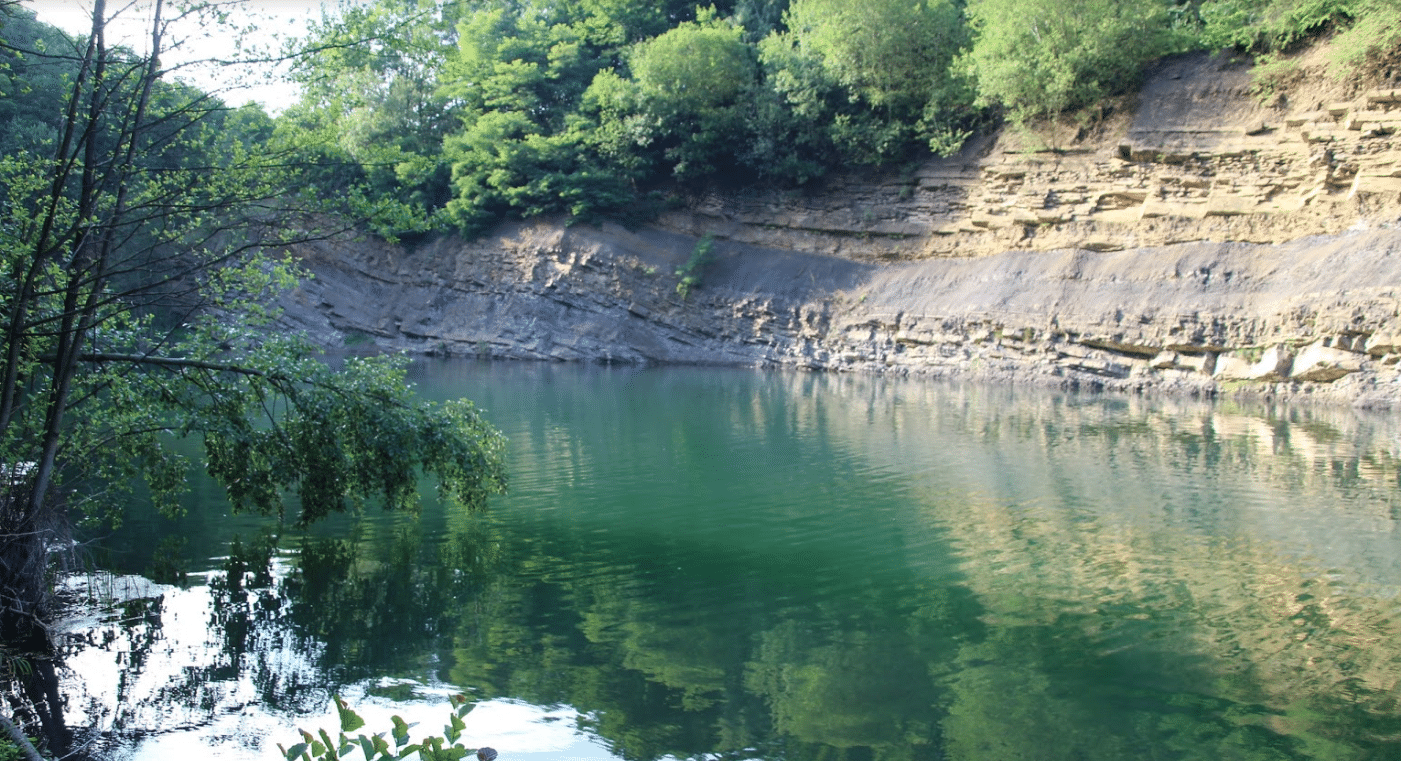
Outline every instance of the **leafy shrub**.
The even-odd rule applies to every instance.
[[[1299,41],[1315,34],[1328,25],[1349,19],[1354,15],[1358,0],[1205,0],[1198,10],[1201,21],[1201,43],[1209,49],[1233,48],[1253,52],[1282,51]]]
[[[1363,0],[1354,8],[1355,22],[1334,38],[1330,57],[1334,76],[1342,77],[1348,76],[1370,63],[1374,63],[1389,56],[1394,60],[1401,48],[1401,3],[1396,0]]]
[[[680,279],[676,287],[676,291],[684,301],[692,290],[699,286],[701,281],[701,271],[712,259],[713,236],[707,233],[698,241],[687,262],[676,270],[676,274]]]
[[[362,733],[352,738],[348,734],[365,726],[365,721],[338,696],[333,698],[340,722],[340,731],[334,739],[323,728],[314,733],[301,730],[301,741],[288,747],[278,744],[278,749],[287,761],[310,761],[317,759],[332,761],[360,750],[365,761],[400,759],[407,759],[416,753],[421,761],[457,761],[474,752],[458,742],[465,725],[463,718],[473,707],[465,695],[457,694],[449,697],[452,710],[442,735],[427,735],[416,743],[411,743],[409,731],[413,727],[397,715],[393,716],[391,729],[368,736]]]
[[[1163,0],[971,0],[966,8],[976,41],[961,63],[976,80],[978,106],[1000,105],[1014,122],[1020,123],[1083,108],[1111,95],[1124,92],[1136,85],[1144,63],[1183,47],[1185,40],[1174,32],[1169,5]]]

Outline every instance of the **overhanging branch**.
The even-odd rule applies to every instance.
[[[238,365],[183,358],[164,357],[155,355],[100,353],[79,353],[75,359],[80,362],[97,363],[120,363],[141,364],[168,367],[190,368],[233,373],[279,381],[292,381],[290,377],[277,375]],[[53,361],[53,356],[45,356],[43,361]]]

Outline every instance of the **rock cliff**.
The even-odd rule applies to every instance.
[[[369,240],[333,240],[294,251],[316,277],[285,299],[285,322],[329,345],[525,359],[752,364],[961,376],[1091,388],[1300,396],[1385,407],[1401,404],[1401,106],[1401,90],[1305,77],[1265,105],[1252,93],[1246,66],[1216,57],[1192,55],[1163,60],[1151,73],[1137,99],[1071,135],[1000,133],[972,141],[960,155],[885,174],[852,174],[803,192],[762,192],[700,197],[642,230],[566,225],[550,219],[504,225],[481,240],[442,238],[410,249]],[[677,275],[703,237],[714,240],[698,286],[682,298]]]

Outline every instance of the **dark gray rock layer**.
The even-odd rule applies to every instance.
[[[315,277],[285,299],[284,325],[335,347],[532,360],[760,365],[961,377],[1071,387],[1209,395],[1225,392],[1297,397],[1387,407],[1401,399],[1401,231],[1385,229],[1268,245],[1202,242],[1116,251],[1019,251],[968,259],[943,258],[880,264],[717,240],[698,287],[682,299],[675,274],[697,244],[697,239],[675,233],[572,226],[544,220],[505,226],[491,237],[469,242],[447,237],[412,250],[372,240],[343,240],[302,247],[295,252]]]

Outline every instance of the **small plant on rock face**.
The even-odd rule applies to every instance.
[[[687,262],[674,272],[680,279],[676,287],[676,291],[684,301],[692,290],[700,285],[701,279],[701,269],[711,261],[711,251],[713,244],[713,236],[708,233],[699,240]]]

